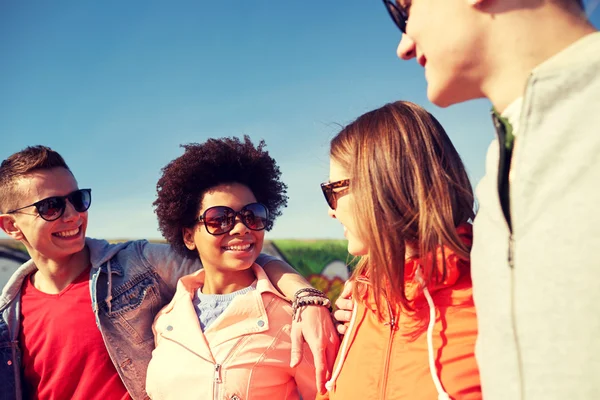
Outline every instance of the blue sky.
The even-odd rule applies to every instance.
[[[210,137],[249,135],[256,142],[263,138],[272,156],[278,161],[288,188],[289,204],[266,238],[343,238],[341,225],[327,217],[327,208],[318,184],[328,178],[328,143],[340,128],[363,113],[394,100],[403,99],[421,104],[440,120],[462,156],[474,185],[483,176],[485,151],[494,134],[489,117],[489,103],[483,99],[443,109],[428,103],[423,72],[416,62],[401,62],[394,54],[400,35],[378,0],[348,0],[343,2],[254,0],[229,2],[132,0],[80,1],[20,1],[0,0],[0,160],[29,145],[46,144],[63,154],[82,187],[94,188],[88,236],[110,238],[160,238],[152,205],[161,167],[182,153],[180,143],[201,142]],[[597,0],[587,2],[593,23],[600,27],[600,13]]]

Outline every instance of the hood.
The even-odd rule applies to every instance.
[[[447,246],[441,246],[436,250],[437,271],[442,280],[438,282],[430,282],[426,285],[431,295],[438,291],[455,286],[460,282],[467,281],[470,283],[470,261],[462,259],[451,249]],[[405,290],[407,298],[411,301],[417,303],[423,299],[423,282],[419,271],[421,266],[430,266],[433,260],[432,254],[430,254],[424,258],[411,258],[406,261],[405,268]],[[457,228],[457,232],[464,244],[470,247],[472,244],[472,224],[462,224]],[[445,276],[443,275],[444,269],[444,264],[446,268]]]
[[[17,297],[21,289],[24,279],[38,269],[31,258],[20,266],[12,275],[4,287],[0,296],[0,310],[10,303],[13,299]],[[93,269],[96,269],[111,258],[118,252],[132,243],[130,242],[111,244],[104,240],[90,238],[86,238],[85,242],[90,254],[90,262]]]

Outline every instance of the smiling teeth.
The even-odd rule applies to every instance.
[[[79,228],[76,229],[68,231],[58,232],[55,234],[60,237],[67,237],[74,236],[79,233]]]
[[[238,251],[242,251],[249,250],[252,245],[250,244],[246,244],[248,245],[229,246],[225,246],[224,249],[227,250]]]

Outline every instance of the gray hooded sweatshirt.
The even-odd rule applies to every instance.
[[[484,399],[600,399],[600,33],[596,32],[579,40],[532,71],[522,101],[510,172],[499,167],[500,140],[494,140],[489,148],[485,175],[476,190],[480,206],[474,225],[474,244],[472,252],[472,275],[479,326],[476,354],[480,369]],[[502,209],[499,193],[499,181],[508,177],[508,219]]]

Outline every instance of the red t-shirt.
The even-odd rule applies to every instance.
[[[59,294],[46,294],[36,289],[28,276],[23,286],[21,296],[22,301],[20,342],[23,353],[24,389],[24,398],[35,399],[124,399],[131,399],[110,358],[92,311],[89,287],[89,268]]]

